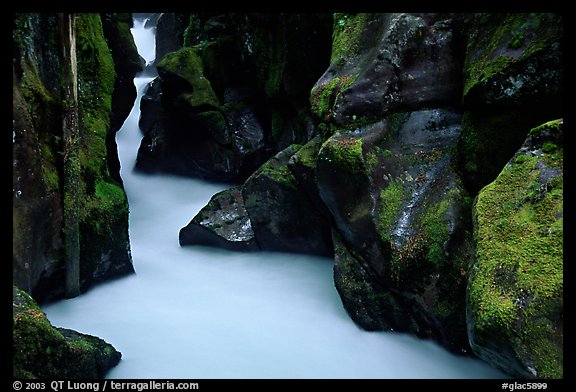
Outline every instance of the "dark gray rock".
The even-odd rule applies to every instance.
[[[325,256],[332,256],[332,245],[328,220],[312,204],[305,191],[298,187],[297,181],[286,166],[291,156],[298,150],[299,146],[294,145],[282,151],[272,158],[246,180],[244,184],[219,193],[195,216],[189,224],[180,231],[180,245],[203,245],[223,247],[227,249],[247,251],[256,250],[304,253]]]
[[[339,80],[340,84],[328,104],[312,103],[317,106],[316,114],[321,118],[342,125],[351,123],[357,119],[368,119],[372,121],[390,113],[452,104],[458,100],[461,89],[461,70],[455,58],[457,49],[453,34],[452,20],[450,16],[433,14],[426,17],[415,14],[396,13],[392,14],[359,14],[341,19],[341,29],[337,28],[332,62],[325,74],[317,81],[312,93],[312,100],[323,100],[321,91],[335,87],[330,81]]]
[[[62,105],[61,71],[66,65],[62,57],[57,15],[48,13],[14,14],[13,86],[13,279],[18,286],[30,293],[40,302],[64,296],[64,276],[63,205],[62,185],[65,181],[63,171],[63,153],[62,120],[65,115]],[[110,102],[114,101],[115,63],[107,43],[102,15],[95,13],[77,14],[77,45],[79,138],[75,147],[80,158],[80,170],[77,190],[80,248],[80,282],[82,292],[97,282],[134,272],[130,251],[128,233],[128,207],[125,193],[114,174],[115,144],[110,141],[112,137],[108,125],[111,117]],[[128,26],[125,16],[116,25],[118,32],[126,32]],[[127,58],[126,68],[133,70],[135,65]],[[119,42],[111,44],[117,56]],[[130,48],[125,47],[126,54],[130,54]]]
[[[184,30],[185,26],[184,22],[187,18],[183,15],[172,13],[161,13],[158,18],[156,24],[156,54],[155,63],[157,64],[168,53],[178,51],[183,45],[183,39],[182,34]]]
[[[114,68],[116,75],[112,99],[109,130],[106,136],[107,158],[108,168],[111,176],[117,183],[122,184],[122,180],[120,176],[120,165],[115,137],[117,132],[123,124],[133,106],[136,95],[133,80],[137,72],[142,71],[141,61],[130,30],[133,24],[131,13],[106,13],[101,15],[104,34],[114,61]]]
[[[260,248],[264,250],[314,254],[324,256],[328,256],[332,254],[331,236],[328,224],[314,207],[303,190],[299,188],[296,180],[287,167],[288,161],[300,146],[293,146],[285,149],[272,158],[245,181],[242,190],[246,208],[252,222],[253,229]]]
[[[237,251],[250,251],[259,250],[250,218],[245,207],[240,186],[220,192],[212,197],[210,201],[193,219],[188,225],[180,230],[179,237],[180,246],[189,245],[201,245],[212,246]]]
[[[160,121],[160,117],[162,112],[162,101],[161,103],[162,94],[161,79],[157,77],[150,82],[146,87],[146,91],[142,97],[140,103],[140,110],[141,114],[139,120],[139,127],[143,134],[145,135],[151,131],[151,129],[155,123]]]
[[[327,64],[330,44],[330,17],[326,15],[236,14],[196,14],[189,17],[184,39],[190,46],[163,55],[158,61],[162,97],[160,101],[161,112],[156,117],[154,106],[142,105],[143,118],[155,117],[159,120],[141,129],[153,129],[144,138],[137,159],[137,169],[147,172],[167,172],[219,181],[237,183],[244,180],[269,158],[292,143],[305,143],[317,133],[308,109],[308,94],[311,86]],[[163,14],[158,23],[159,34],[163,23],[177,30],[179,14]]]
[[[450,349],[458,352],[469,350],[464,314],[467,263],[470,256],[471,229],[470,220],[465,218],[469,214],[471,201],[450,164],[460,129],[460,115],[447,107],[394,114],[379,122],[349,132],[338,132],[324,142],[318,156],[316,172],[320,196],[334,218],[335,226],[347,250],[342,252],[342,261],[336,269],[343,302],[353,319],[363,326],[410,331],[421,337],[432,337]],[[347,281],[359,290],[345,289]],[[361,304],[354,295],[365,296]],[[367,295],[368,287],[376,294]]]
[[[484,186],[493,181],[510,158],[520,147],[526,138],[528,130],[552,118],[560,118],[563,114],[563,53],[562,44],[563,18],[556,14],[473,14],[466,25],[466,51],[463,65],[464,83],[463,96],[464,114],[463,125],[456,156],[459,170],[468,190],[475,195]]]
[[[339,234],[333,231],[334,253],[334,282],[344,307],[353,320],[364,329],[370,331],[399,331],[414,330],[418,327],[405,310],[405,305],[400,296],[396,296],[393,292],[382,287],[374,278],[372,273],[368,273],[342,241]]]

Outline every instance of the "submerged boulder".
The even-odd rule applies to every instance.
[[[227,249],[248,251],[255,250],[292,252],[328,256],[332,254],[329,224],[313,205],[304,191],[298,187],[296,180],[287,167],[288,161],[301,146],[293,145],[274,156],[251,176],[243,184],[218,193],[192,220],[188,225],[180,230],[180,245],[199,245],[220,246]]]
[[[472,348],[479,357],[512,375],[522,378],[563,378],[563,144],[562,119],[532,129],[522,147],[512,158],[494,181],[480,191],[474,205],[474,231],[475,259],[470,271],[468,291],[468,329]]]
[[[13,377],[28,379],[92,379],[103,378],[110,369],[118,364],[121,359],[121,354],[111,345],[100,338],[67,329],[53,327],[36,303],[27,293],[13,286]]]
[[[255,237],[251,221],[244,204],[241,187],[237,186],[220,192],[213,196],[209,202],[192,220],[188,225],[179,231],[179,242],[181,246],[188,245],[200,245],[213,246],[236,251],[249,251],[259,249]]]

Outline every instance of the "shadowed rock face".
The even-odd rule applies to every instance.
[[[321,119],[342,126],[364,119],[374,121],[388,114],[427,107],[436,107],[457,104],[461,88],[461,72],[454,35],[454,20],[449,16],[444,15],[390,14],[358,14],[354,16],[342,15],[336,21],[331,65],[315,85],[312,91],[312,107]]]
[[[61,186],[64,182],[62,121],[64,110],[62,103],[61,70],[64,66],[61,53],[57,14],[15,14],[14,32],[13,85],[13,275],[14,283],[40,301],[62,297],[64,293],[63,195]],[[83,291],[97,282],[133,272],[128,235],[128,206],[124,191],[111,172],[108,160],[116,151],[110,143],[111,126],[112,111],[113,92],[116,79],[115,62],[105,37],[102,17],[98,14],[78,14],[76,20],[77,64],[78,70],[79,133],[78,152],[80,168],[79,181],[76,188],[79,203],[80,269],[80,283]],[[129,34],[129,25],[119,20],[107,20],[113,29]],[[134,70],[127,57],[125,67]],[[124,50],[130,54],[130,47],[126,46]]]
[[[466,21],[466,49],[463,67],[464,83],[462,99],[464,109],[461,135],[457,150],[457,161],[458,169],[468,190],[475,195],[483,186],[493,181],[510,158],[524,142],[530,129],[544,122],[563,116],[562,96],[563,76],[563,56],[562,43],[563,21],[561,16],[554,14],[478,14]]]
[[[118,183],[123,184],[119,173],[120,165],[115,138],[117,132],[121,127],[132,108],[136,97],[136,91],[133,82],[136,73],[142,70],[138,53],[130,30],[132,26],[132,15],[128,13],[107,13],[101,15],[104,34],[114,61],[114,68],[116,75],[112,97],[109,129],[106,138],[107,157],[108,169],[112,178]]]
[[[468,350],[464,313],[467,261],[470,255],[470,221],[466,217],[470,207],[470,199],[451,163],[461,128],[460,96],[462,87],[461,70],[462,59],[457,16],[442,14],[336,14],[331,65],[311,91],[312,110],[324,124],[325,138],[318,156],[316,171],[319,194],[334,220],[334,226],[341,239],[336,253],[335,280],[345,306],[352,318],[367,329],[390,329],[411,331],[420,336],[433,337],[455,351]]]
[[[455,351],[468,350],[465,328],[464,307],[467,262],[469,255],[471,232],[466,213],[469,209],[470,199],[450,164],[452,151],[456,143],[459,132],[459,115],[447,108],[403,113],[401,119],[395,117],[352,131],[336,133],[324,143],[318,157],[317,173],[319,194],[333,217],[336,229],[342,239],[338,255],[344,255],[342,260],[336,257],[335,276],[336,286],[351,317],[367,329],[382,328],[415,332],[419,336],[434,337]],[[349,297],[354,291],[350,287],[370,287]],[[367,313],[356,306],[371,310]],[[358,301],[357,295],[364,299]]]
[[[183,47],[162,54],[158,61],[159,79],[142,101],[143,118],[153,117],[154,121],[141,121],[141,128],[145,134],[138,155],[136,169],[147,172],[166,172],[232,183],[242,182],[271,156],[293,143],[305,143],[316,134],[307,102],[309,90],[326,65],[330,46],[329,17],[325,15],[193,14],[185,17],[190,22],[183,36]],[[164,27],[175,26],[183,19],[182,15],[163,14],[159,21],[159,30],[164,19]],[[168,42],[165,47],[173,47],[174,35],[167,31]]]
[[[293,146],[285,149],[272,158],[256,172],[245,181],[242,190],[246,208],[250,217],[259,247],[263,250],[305,253],[326,256],[332,255],[330,232],[326,221],[315,208],[287,166],[289,159],[297,150],[301,146]]]

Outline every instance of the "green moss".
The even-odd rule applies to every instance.
[[[95,350],[95,348],[93,344],[89,341],[84,339],[76,339],[71,341],[69,345],[71,350],[74,352],[89,352]]]
[[[53,151],[48,144],[44,144],[41,146],[42,162],[41,168],[42,170],[42,178],[43,176],[46,192],[48,194],[54,192],[58,192],[60,188],[60,177],[58,172],[56,168],[56,160],[52,151]]]
[[[125,202],[126,198],[125,194],[122,188],[114,183],[108,182],[97,182],[95,189],[95,196],[103,203],[110,207],[115,208],[125,206]]]
[[[563,20],[561,15],[550,13],[530,13],[525,19],[521,27],[520,28],[525,37],[524,48],[519,59],[521,61],[530,57],[541,51],[546,51],[549,47],[551,43],[559,41],[563,36]],[[528,32],[532,32],[530,41],[526,37]]]
[[[288,40],[290,35],[285,33],[290,28],[284,25],[290,23],[291,16],[285,14],[283,18],[273,17],[263,21],[262,15],[256,14],[252,14],[239,23],[239,27],[242,31],[244,37],[243,41],[245,56],[249,58],[253,61],[255,68],[254,73],[257,83],[263,90],[268,99],[277,97],[281,94],[282,88],[282,81],[285,70]]]
[[[474,86],[487,82],[491,78],[501,72],[515,62],[515,60],[512,56],[502,55],[497,57],[494,59],[475,62],[474,64],[467,69],[467,76],[465,80],[463,93],[465,97]]]
[[[80,216],[81,221],[90,223],[95,232],[104,236],[111,236],[115,235],[115,225],[125,217],[128,213],[128,205],[126,196],[124,190],[113,182],[106,182],[99,180],[95,186],[95,191],[93,195],[88,195],[81,201],[82,205]]]
[[[106,147],[105,140],[109,125],[109,119],[111,108],[111,101],[115,78],[114,63],[103,34],[102,25],[99,14],[78,14],[77,21],[78,81],[78,92],[80,123],[80,163],[82,167],[82,174],[87,192],[93,192],[95,183],[100,179],[108,176],[106,165]]]
[[[50,375],[54,377],[54,368],[64,353],[66,343],[64,338],[50,323],[33,299],[26,293],[14,287],[13,302],[13,377],[40,378]]]
[[[378,164],[379,163],[377,151],[371,150],[366,153],[365,160],[367,167],[370,171],[374,171],[375,168]]]
[[[508,45],[511,49],[517,49],[521,47],[524,43],[524,36],[523,32],[520,31],[515,33],[510,42]]]
[[[532,128],[528,134],[528,136],[532,137],[537,136],[547,131],[551,131],[559,135],[560,138],[562,138],[563,131],[562,129],[563,119],[555,119],[557,120],[552,120],[545,123],[536,127]]]
[[[25,292],[13,286],[13,376],[17,378],[36,379],[77,379],[100,378],[109,367],[114,365],[114,358],[120,356],[113,347],[97,337],[77,333],[73,331],[55,329],[31,297]]]
[[[262,166],[258,171],[258,175],[264,175],[272,179],[278,184],[294,190],[298,189],[298,184],[295,178],[286,165],[278,165],[273,162],[269,161]]]
[[[77,23],[78,72],[79,123],[80,127],[79,161],[82,179],[75,189],[80,205],[80,272],[81,280],[89,282],[98,274],[105,275],[107,266],[103,266],[103,257],[110,256],[115,266],[115,273],[129,272],[131,268],[127,228],[128,220],[128,206],[126,197],[122,188],[113,182],[107,169],[107,157],[106,138],[110,124],[111,102],[115,79],[114,63],[105,39],[101,21],[99,14],[78,14]]]
[[[357,172],[362,172],[364,169],[364,161],[362,149],[362,139],[353,137],[347,138],[338,138],[332,137],[322,145],[323,153],[327,158],[331,160],[337,165],[344,168],[348,171]]]
[[[45,105],[49,105],[55,103],[55,99],[44,85],[29,59],[26,59],[23,65],[23,72],[20,84],[20,90],[27,101],[39,102]]]
[[[465,81],[463,95],[466,96],[474,86],[484,84],[494,76],[514,64],[519,63],[540,51],[545,50],[553,42],[559,40],[562,35],[562,20],[558,15],[550,14],[535,14],[517,13],[515,14],[485,14],[477,15],[474,19],[474,23],[468,27],[470,31],[464,68]],[[509,52],[509,54],[497,54],[503,52]],[[517,52],[512,52],[506,49],[510,49]]]
[[[192,48],[182,48],[180,50],[166,54],[157,65],[158,70],[179,77],[190,86],[189,91],[181,95],[182,100],[192,107],[196,107],[206,105],[218,108],[220,105],[217,97],[213,90],[209,80],[204,76],[203,63],[201,58],[196,49]]]
[[[103,33],[100,14],[78,14],[76,26],[77,39],[76,39],[78,55],[79,85],[78,84],[80,101],[84,97],[89,98],[89,107],[97,111],[101,108],[109,111],[111,107],[111,94],[113,90],[115,79],[114,63]]]
[[[321,143],[319,139],[315,138],[303,146],[294,154],[293,159],[306,167],[310,169],[315,170],[318,157],[319,148],[321,147]]]
[[[457,144],[457,161],[463,172],[462,176],[470,192],[474,194],[487,184],[494,180],[505,164],[522,144],[526,138],[530,127],[530,118],[524,113],[511,110],[492,110],[488,111],[468,111],[464,112],[461,125],[462,127]]]
[[[333,106],[337,102],[339,94],[347,89],[357,79],[358,75],[348,75],[334,78],[314,87],[311,92],[311,108],[313,113],[319,118],[329,121],[332,113]]]
[[[378,208],[378,221],[377,228],[384,240],[389,241],[389,234],[393,229],[393,224],[399,213],[404,200],[404,185],[402,179],[396,179],[391,181],[385,189],[381,190]]]
[[[562,186],[562,174],[542,185],[540,178],[542,163],[548,167],[564,167],[560,157],[540,158],[526,154],[523,160],[515,159],[514,163],[503,170],[494,182],[485,187],[478,196],[475,207],[476,225],[475,231],[476,255],[474,274],[469,287],[470,299],[476,322],[474,326],[478,333],[495,328],[505,335],[518,351],[531,349],[528,360],[533,363],[541,378],[562,376],[562,330],[551,322],[562,315],[563,271],[563,226],[558,223],[563,209]],[[537,198],[532,192],[537,189]]]
[[[370,19],[370,14],[363,13],[353,14],[335,13],[333,16],[333,29],[332,44],[331,63],[337,62],[344,62],[346,58],[358,54],[361,48],[362,42],[362,37],[366,24]]]
[[[424,235],[428,244],[427,260],[433,264],[436,269],[441,269],[448,261],[448,257],[444,248],[446,241],[448,241],[450,235],[446,215],[448,209],[457,206],[462,206],[466,211],[466,206],[470,207],[471,201],[461,188],[452,188],[443,198],[439,203],[432,203],[426,210],[422,218],[423,235]]]

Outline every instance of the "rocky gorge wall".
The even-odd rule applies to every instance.
[[[310,109],[314,117],[311,137],[280,151],[240,184],[215,196],[180,232],[180,245],[201,244],[240,250],[269,250],[301,252],[334,256],[334,283],[351,318],[364,329],[405,331],[436,340],[453,352],[473,353],[515,377],[527,378],[562,378],[563,339],[562,334],[562,120],[547,123],[562,117],[562,17],[551,14],[334,14],[329,66],[310,88]],[[502,179],[526,171],[527,180],[511,186]],[[549,282],[541,289],[530,283],[539,279]],[[502,245],[496,245],[494,230],[502,235]],[[504,254],[514,249],[514,261]]]
[[[159,172],[230,182],[231,188],[216,195],[179,233],[180,245],[207,245],[242,251],[274,251],[307,253],[334,258],[334,284],[350,317],[363,329],[404,331],[435,340],[453,352],[479,357],[517,378],[563,378],[563,17],[555,14],[265,14],[164,14],[158,15],[158,74],[141,103],[143,140],[138,153],[137,170]],[[40,300],[63,296],[63,240],[62,93],[58,75],[62,62],[55,14],[16,14],[14,27],[13,84],[13,278],[16,286]],[[129,31],[131,20],[127,14],[80,14],[77,24],[81,180],[79,186],[82,290],[96,282],[133,271],[127,233],[128,208],[122,187],[113,136],[134,99],[128,86],[140,64]],[[20,332],[35,322],[46,325],[34,307],[21,313],[24,295],[14,288],[14,324]],[[60,336],[49,338],[63,348]],[[18,374],[38,371],[19,367]]]
[[[64,41],[60,14],[34,14],[14,14],[13,37],[13,274],[13,319],[14,377],[83,378],[100,377],[120,360],[120,353],[96,338],[88,337],[73,331],[55,331],[35,303],[63,298],[67,293],[65,256],[70,245],[65,241],[64,234],[67,230],[65,216],[70,212],[77,217],[78,224],[72,235],[79,239],[78,275],[79,289],[82,293],[96,283],[134,272],[128,233],[128,204],[119,174],[119,165],[114,136],[131,108],[136,93],[132,83],[135,74],[140,68],[140,60],[129,30],[132,22],[131,14],[77,14],[74,20],[76,62],[71,69],[77,69],[77,136],[71,144],[63,133],[63,125],[69,122],[70,111],[66,104],[64,69],[72,65],[61,49]],[[64,165],[73,159],[77,165],[77,176],[71,177]],[[78,204],[73,207],[66,195],[72,195]],[[65,183],[69,184],[71,191],[64,191]]]

